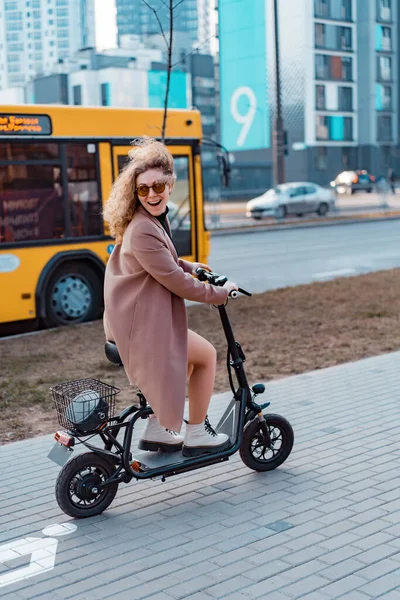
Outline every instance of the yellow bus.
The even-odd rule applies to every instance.
[[[132,139],[142,135],[160,137],[163,111],[156,109],[127,109],[46,105],[4,106],[0,106],[0,332],[9,331],[11,324],[51,327],[96,319],[102,314],[102,294],[104,269],[113,247],[113,241],[102,218],[102,205],[109,195],[113,181],[125,163]],[[171,197],[170,217],[174,240],[181,257],[206,263],[209,252],[209,234],[204,227],[202,180],[200,154],[201,124],[199,111],[168,110],[166,142],[175,159],[177,182]]]

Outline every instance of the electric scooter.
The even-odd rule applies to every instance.
[[[199,456],[184,457],[181,452],[132,452],[131,446],[134,427],[138,420],[148,418],[153,412],[142,392],[138,391],[139,405],[128,406],[119,415],[115,415],[115,397],[119,389],[94,379],[85,379],[59,384],[51,388],[60,425],[66,429],[55,434],[56,444],[50,452],[49,457],[62,467],[56,482],[56,499],[61,509],[68,515],[75,518],[91,517],[102,513],[113,501],[120,483],[127,483],[134,479],[165,479],[174,475],[226,461],[238,451],[244,464],[255,471],[270,471],[281,465],[290,455],[294,440],[293,428],[283,416],[262,412],[269,406],[269,402],[258,404],[255,399],[265,391],[265,386],[259,383],[249,387],[244,368],[245,355],[241,346],[235,339],[226,309],[227,302],[217,307],[227,342],[227,370],[233,397],[215,429],[229,436],[230,446],[221,450]],[[221,287],[229,278],[198,268],[198,279]],[[106,357],[114,364],[123,366],[115,343],[108,341],[105,346]],[[70,458],[74,447],[80,443],[91,451]],[[103,447],[92,444],[93,437],[102,441]],[[239,292],[247,296],[252,295],[239,287]],[[232,371],[237,379],[238,388],[234,385]],[[239,293],[233,290],[229,297],[236,297]],[[118,435],[123,431],[123,439],[118,441]]]

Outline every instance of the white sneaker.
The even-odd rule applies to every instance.
[[[153,451],[173,452],[182,450],[183,437],[172,431],[164,428],[158,422],[157,418],[153,417],[154,418],[148,418],[144,432],[138,443],[138,448],[142,450]]]
[[[182,451],[183,456],[199,456],[205,454],[209,454],[217,452],[229,447],[230,443],[229,436],[223,433],[217,434],[211,426],[207,416],[205,420],[202,424],[187,424],[185,434]]]

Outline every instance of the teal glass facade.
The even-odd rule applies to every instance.
[[[167,80],[167,71],[162,71],[154,70],[148,72],[148,94],[149,102],[148,106],[151,108],[164,108],[165,95]],[[176,72],[172,71],[171,76],[168,103],[168,108],[188,108],[187,97],[187,74],[184,72]]]
[[[221,137],[223,145],[230,151],[268,148],[270,144],[270,119],[267,90],[266,21],[266,0],[236,0],[233,7],[231,0],[219,0],[220,81],[221,109]]]

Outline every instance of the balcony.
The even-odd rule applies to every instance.
[[[391,9],[390,7],[382,7],[381,5],[379,12],[379,16],[380,20],[387,22],[391,22],[392,18]]]
[[[383,37],[381,43],[381,50],[386,52],[390,52],[392,51],[392,47],[391,38],[389,37]]]

